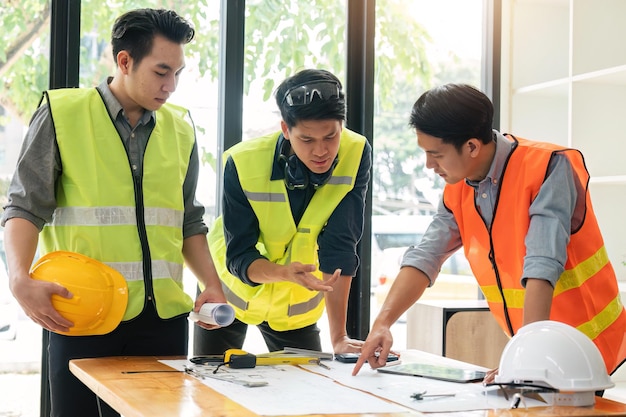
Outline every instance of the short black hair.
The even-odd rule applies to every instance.
[[[458,149],[471,138],[478,138],[484,143],[488,143],[493,140],[493,133],[492,129],[494,109],[492,102],[486,95],[471,85],[450,83],[428,90],[420,96],[413,106],[410,117],[409,125],[419,132],[442,139],[444,143],[452,144]]]
[[[331,119],[345,121],[346,113],[345,95],[342,90],[342,84],[336,76],[327,70],[319,69],[306,69],[300,71],[284,80],[275,91],[275,99],[283,120],[287,125],[289,129],[296,125],[299,120],[326,120]],[[339,95],[328,99],[313,99],[308,105],[294,106],[290,106],[285,99],[285,95],[289,89],[302,85],[310,84],[317,81],[329,81],[338,85]]]
[[[125,49],[137,64],[151,52],[155,35],[161,35],[173,42],[184,44],[191,42],[195,35],[195,30],[192,24],[172,10],[143,8],[129,11],[117,18],[113,26],[111,34],[111,41],[114,61],[116,61],[118,53]]]

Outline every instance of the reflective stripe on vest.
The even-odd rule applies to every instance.
[[[51,222],[45,226],[41,234],[42,252],[63,250],[81,253],[112,266],[125,276],[129,289],[129,303],[123,319],[128,320],[141,313],[146,301],[146,279],[152,278],[151,284],[157,311],[161,318],[170,318],[189,312],[194,303],[182,288],[182,228],[184,213],[182,189],[195,139],[192,126],[185,120],[187,110],[171,105],[164,105],[155,115],[157,121],[145,151],[142,182],[142,202],[135,201],[135,188],[129,160],[123,144],[96,89],[58,89],[47,93],[63,168],[56,190],[57,206]],[[150,257],[151,276],[147,276],[142,260]],[[142,243],[139,237],[144,229],[147,239]],[[138,209],[143,214],[138,225]]]
[[[237,169],[242,188],[259,221],[260,235],[257,247],[262,255],[272,262],[283,265],[296,261],[306,264],[318,264],[317,253],[317,238],[332,213],[348,192],[353,189],[366,141],[364,137],[344,128],[341,135],[337,164],[329,181],[323,186],[317,189],[299,224],[295,225],[287,196],[287,190],[283,180],[270,181],[272,165],[259,166],[258,161],[273,161],[279,132],[250,141],[242,142],[225,152],[224,159],[232,157]],[[324,309],[324,295],[290,282],[281,282],[250,286],[228,272],[225,257],[226,250],[221,216],[210,229],[209,242],[216,267],[226,289],[225,294],[234,308],[238,319],[249,324],[258,324],[266,320],[273,329],[281,331],[301,328],[314,323],[321,317]],[[321,278],[321,273],[316,270],[315,275]]]
[[[119,225],[137,225],[136,216],[136,211],[134,207],[128,207],[119,206],[115,207],[59,207],[55,212],[52,224],[56,226],[69,226],[73,225],[94,226]],[[145,225],[158,226],[180,227],[183,221],[184,215],[182,211],[165,208],[144,208]]]
[[[523,323],[523,312],[525,291],[521,284],[525,252],[525,239],[530,222],[529,209],[546,177],[550,159],[555,152],[560,152],[568,158],[585,194],[586,208],[584,220],[579,229],[572,232],[568,246],[565,270],[558,280],[554,290],[550,319],[570,324],[587,334],[599,348],[603,357],[609,373],[624,359],[624,337],[626,333],[626,314],[620,300],[616,277],[608,258],[587,190],[589,176],[580,151],[519,139],[506,164],[500,183],[500,188],[490,233],[475,207],[474,189],[463,182],[446,186],[444,193],[444,203],[453,213],[460,230],[462,242],[472,242],[464,246],[465,253],[492,312],[503,329],[510,335],[509,323],[515,333]]]

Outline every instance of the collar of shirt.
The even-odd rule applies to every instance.
[[[109,84],[112,81],[113,77],[109,77],[96,87],[102,96],[104,103],[112,119],[118,121],[122,121],[128,124],[128,121],[124,114],[124,109],[110,89]],[[139,122],[139,124],[145,125],[152,121],[153,123],[155,120],[155,113],[152,111],[145,110]]]
[[[479,184],[487,182],[495,184],[499,182],[503,172],[504,166],[508,157],[515,143],[507,139],[499,131],[493,130],[496,143],[496,151],[489,170],[486,177],[480,181],[471,181],[466,178],[465,180],[466,184],[476,189],[479,185]]]

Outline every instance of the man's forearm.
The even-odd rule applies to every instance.
[[[21,276],[25,276],[28,274],[37,249],[39,231],[35,225],[29,221],[21,218],[12,218],[7,221],[5,225],[4,236],[5,247],[9,277],[11,282]]]
[[[258,284],[262,284],[283,281],[281,270],[284,268],[283,266],[272,262],[264,258],[259,258],[251,263],[247,271],[247,275],[250,280],[251,281]]]
[[[351,276],[346,276],[342,275],[333,286],[333,291],[325,293],[326,310],[329,323],[329,327],[331,342],[334,346],[347,336],[346,324],[347,322],[347,307],[352,278]],[[324,279],[328,279],[331,274],[324,274]]]
[[[528,278],[526,281],[526,287],[524,301],[524,307],[523,324],[525,325],[536,321],[547,320],[550,318],[550,314],[553,295],[553,288],[550,282],[543,279],[538,279]]]
[[[199,281],[206,287],[222,287],[210,253],[206,236],[203,234],[197,234],[184,239],[182,252],[186,263],[189,268]]]

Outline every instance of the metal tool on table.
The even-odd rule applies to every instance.
[[[265,386],[269,383],[261,379],[253,378],[248,375],[243,375],[235,373],[219,373],[220,368],[226,365],[230,368],[235,369],[251,369],[257,366],[270,365],[287,365],[316,364],[329,369],[326,365],[322,364],[320,358],[316,356],[308,356],[305,354],[300,354],[276,352],[265,354],[255,355],[240,349],[228,349],[223,356],[219,355],[203,356],[194,357],[190,359],[192,366],[185,366],[183,370],[137,370],[123,371],[124,374],[144,373],[177,372],[183,372],[200,379],[211,378],[233,383],[249,387],[260,387]],[[216,365],[213,370],[211,365]]]
[[[423,400],[427,398],[451,397],[453,397],[457,394],[453,393],[437,394],[427,394],[427,391],[423,390],[425,391],[415,393],[411,395],[411,398],[415,400]]]
[[[186,367],[185,370],[188,374],[192,375],[202,380],[206,378],[210,378],[232,383],[245,386],[246,387],[260,387],[268,385],[268,382],[255,376],[235,374],[231,373],[216,373],[217,369],[210,371],[202,366],[196,366],[190,369]]]
[[[306,355],[301,356],[296,354],[280,354],[274,353],[255,355],[240,349],[230,349],[225,352],[223,360],[211,373],[201,373],[199,377],[209,377],[243,385],[249,387],[256,387],[268,385],[266,381],[247,378],[238,375],[219,373],[220,367],[226,365],[233,369],[249,369],[265,365],[287,365],[310,364],[317,364],[321,366],[327,367],[321,363],[319,357],[306,356]]]
[[[289,347],[285,347],[282,351],[271,352],[269,355],[281,354],[285,354],[306,356],[315,357],[319,358],[323,360],[333,360],[334,356],[333,352],[326,352],[314,350],[305,349]]]

